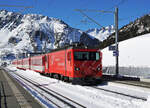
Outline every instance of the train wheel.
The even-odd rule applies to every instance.
[[[60,75],[58,74],[54,74],[54,78],[57,79],[61,80],[60,79]]]
[[[64,77],[64,82],[69,82],[69,77]]]
[[[53,78],[53,74],[51,73],[49,74],[50,78]]]
[[[40,73],[40,75],[45,75],[42,73]]]
[[[57,74],[57,79],[61,80],[61,75],[59,74]]]
[[[48,73],[48,77],[50,77],[50,73]]]
[[[64,76],[62,74],[60,77],[60,80],[64,81]]]
[[[49,74],[47,73],[45,73],[45,76],[49,77]]]

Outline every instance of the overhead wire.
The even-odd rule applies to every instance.
[[[76,11],[78,11],[83,15],[85,16],[90,20],[101,27],[105,28],[103,27],[105,26],[103,26],[96,21],[94,20],[86,14],[81,10],[80,9],[76,9]]]
[[[18,8],[22,9],[18,12],[21,13],[28,9],[33,8],[33,6],[29,6],[21,5],[14,5],[4,4],[0,4],[0,7],[7,7],[14,8]]]
[[[87,18],[101,27],[106,28],[100,24],[96,21],[91,18],[82,11],[92,12],[96,12],[105,13],[115,13],[113,11],[109,11],[113,8],[118,7],[120,7],[118,6],[123,4],[128,0],[121,0],[120,2],[110,8],[106,9],[106,11],[102,10],[92,10],[84,9],[82,10],[84,11],[78,10],[80,9],[77,10],[83,15],[87,17]]]
[[[82,9],[84,10],[79,12],[82,14],[87,17],[87,18],[101,27],[104,27],[96,21],[91,18],[87,15],[85,15],[87,14],[83,12],[83,11],[90,12],[101,12],[98,10],[94,10]],[[117,3],[111,7],[107,9],[105,10],[107,11],[100,11],[103,12],[113,12],[111,10],[115,8],[115,7],[119,7],[127,2],[129,0],[119,0],[121,1]],[[137,14],[135,15],[130,16],[123,18],[119,18],[119,22],[127,20],[131,21],[132,18],[135,18],[140,16],[144,14]],[[85,24],[86,22],[87,24],[87,20],[85,18],[85,21],[81,20],[81,22]],[[149,10],[149,12],[150,12],[150,11]],[[101,14],[102,13],[100,13],[100,14]],[[113,25],[113,24],[112,23],[112,25]]]
[[[111,10],[115,8],[115,7],[119,7],[119,6],[124,4],[124,3],[128,1],[129,0],[121,0],[121,1],[111,7],[105,10]]]

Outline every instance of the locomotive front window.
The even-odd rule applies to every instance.
[[[100,59],[99,52],[74,52],[74,59],[77,60],[99,60]]]

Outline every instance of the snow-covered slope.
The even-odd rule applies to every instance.
[[[129,39],[125,41],[120,42],[119,45],[119,66],[132,67],[150,67],[150,59],[149,61],[150,55],[150,33],[148,34],[143,35],[130,39]],[[102,50],[103,54],[103,66],[115,66],[115,56],[114,58],[113,53],[112,51],[108,51],[108,47]]]
[[[87,33],[91,36],[101,41],[103,41],[108,38],[111,34],[115,32],[114,26],[113,25],[103,28],[99,29],[95,28],[96,29],[90,29],[85,32]]]
[[[93,46],[99,43],[99,41],[89,36],[81,30],[73,28],[68,25],[61,20],[60,19],[52,18],[45,16],[33,14],[22,15],[22,14],[11,12],[5,11],[7,10],[4,10],[0,11],[0,48],[1,56],[3,59],[11,57],[9,58],[13,59],[14,58],[16,54],[30,52],[42,52],[49,51],[49,50],[64,46],[66,44],[70,44],[74,42],[79,42],[90,46],[91,45]]]
[[[132,22],[131,22],[128,24],[124,26],[119,29],[119,35],[118,40],[121,41],[122,41],[132,38],[142,35],[149,33],[150,33],[150,14],[147,14],[143,16],[139,18],[138,18]],[[102,49],[109,46],[110,45],[115,43],[115,33],[111,34],[108,38],[107,36],[107,39],[102,42],[104,43],[101,43],[100,48]]]

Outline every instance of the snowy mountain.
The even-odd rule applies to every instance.
[[[86,33],[95,38],[101,41],[103,41],[107,39],[111,34],[115,32],[115,29],[113,25],[103,28],[99,29],[98,28],[92,29],[87,30]]]
[[[23,15],[18,13],[11,12],[5,11],[7,10],[3,10],[1,11],[0,12],[0,38],[1,36],[0,45],[0,53],[2,58],[5,59],[14,59],[16,54],[30,52],[46,52],[52,49],[62,47],[67,44],[72,44],[70,43],[77,42],[82,43],[86,45],[94,47],[95,45],[99,44],[99,40],[93,38],[82,31],[71,27],[62,21],[62,20],[54,18],[48,18],[50,17],[40,15],[32,14]]]

